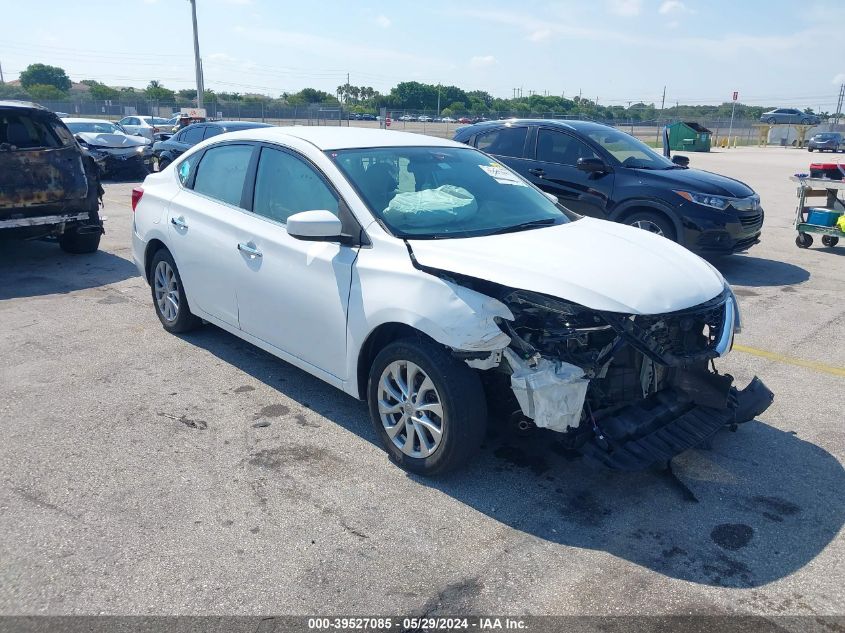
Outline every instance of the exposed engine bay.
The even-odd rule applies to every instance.
[[[757,377],[743,390],[736,389],[732,375],[718,373],[713,360],[729,352],[739,320],[735,299],[727,285],[721,294],[695,307],[659,315],[633,315],[598,311],[535,292],[505,288],[492,283],[462,277],[455,282],[473,287],[502,301],[514,315],[513,321],[498,318],[497,323],[512,340],[495,365],[482,359],[467,360],[475,368],[507,373],[522,414],[536,425],[563,433],[565,443],[607,466],[625,470],[637,470],[665,462],[681,452],[701,443],[721,428],[747,422],[767,409],[774,396]]]

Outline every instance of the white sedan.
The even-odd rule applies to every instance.
[[[412,134],[357,128],[295,127],[251,129],[220,135],[199,144],[133,191],[133,257],[149,284],[158,317],[166,331],[182,333],[207,321],[368,402],[373,425],[392,459],[410,471],[432,475],[464,464],[482,441],[488,420],[488,404],[520,427],[543,427],[557,432],[563,443],[610,467],[633,470],[661,463],[725,427],[750,419],[767,408],[772,395],[758,379],[741,392],[708,365],[729,351],[740,319],[736,299],[722,276],[710,264],[670,241],[635,228],[577,216],[488,155],[453,141]]]

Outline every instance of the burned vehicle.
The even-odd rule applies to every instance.
[[[98,168],[93,158],[78,145],[73,135],[54,113],[34,103],[0,100],[0,238],[31,238],[56,237],[61,248],[69,253],[86,253],[97,251],[103,230],[99,207],[103,191],[100,185]]]
[[[144,136],[127,134],[121,127],[111,122],[97,119],[65,118],[63,121],[79,143],[95,160],[101,168],[102,173],[109,176],[125,174],[130,175],[145,175],[152,171],[152,142]]]
[[[718,271],[703,259],[663,237],[620,224],[577,216],[492,157],[457,142],[407,133],[357,128],[292,127],[239,130],[201,142],[133,191],[133,260],[150,286],[153,306],[164,329],[177,334],[209,322],[367,402],[374,429],[392,459],[410,471],[432,476],[463,465],[482,442],[490,413],[502,412],[517,425],[550,428],[566,446],[614,469],[637,470],[664,463],[722,429],[750,420],[768,407],[773,396],[757,378],[742,391],[713,362],[728,353],[741,322],[736,297]]]

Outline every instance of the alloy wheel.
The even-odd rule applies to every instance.
[[[441,442],[444,426],[443,408],[440,396],[431,378],[417,365],[409,361],[399,360],[391,363],[384,369],[378,383],[378,409],[382,424],[390,440],[407,456],[417,458],[426,458],[436,451]]]
[[[169,323],[175,322],[179,315],[179,291],[177,278],[174,270],[167,261],[159,261],[154,272],[154,289],[157,308],[163,319]]]
[[[665,236],[663,230],[656,224],[648,220],[636,220],[629,225],[661,236]]]

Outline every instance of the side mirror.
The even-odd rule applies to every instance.
[[[559,200],[557,196],[553,194],[547,192],[543,192],[543,193],[552,203],[557,204],[559,203]]]
[[[676,155],[671,158],[673,163],[679,166],[684,168],[688,167],[689,163],[689,157],[680,155]]]
[[[604,161],[598,158],[579,158],[576,164],[576,168],[587,173],[607,173],[608,169]]]
[[[313,210],[293,214],[287,220],[286,225],[287,233],[294,238],[307,241],[340,241],[342,237],[342,224],[339,218],[328,210]]]

